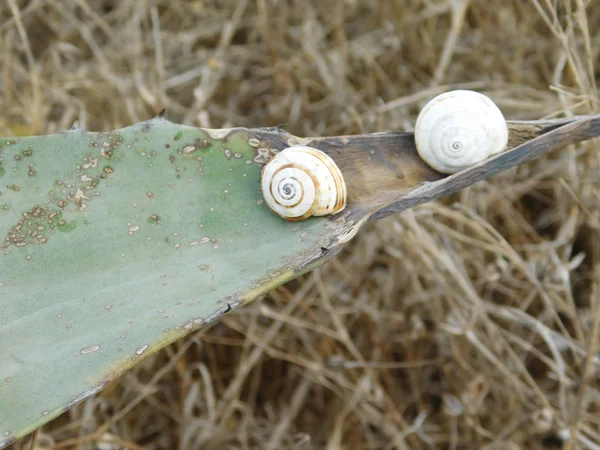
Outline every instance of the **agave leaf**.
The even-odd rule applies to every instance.
[[[379,133],[370,135],[301,139],[277,128],[209,130],[178,125],[159,118],[109,133],[90,133],[75,128],[58,135],[0,139],[0,449],[40,426],[101,389],[140,360],[225,313],[318,266],[332,257],[368,222],[454,192],[491,175],[553,150],[600,135],[600,115],[553,122],[511,122],[511,150],[450,177],[433,171],[417,156],[412,133]],[[348,207],[338,215],[291,223],[276,217],[263,203],[260,188],[260,168],[274,152],[295,143],[314,146],[328,153],[342,169],[348,185]]]

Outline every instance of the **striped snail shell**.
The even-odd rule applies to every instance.
[[[346,186],[341,172],[332,159],[322,151],[304,146],[292,146],[278,153],[263,167],[261,177],[261,185],[264,198],[266,203],[272,211],[289,221],[296,221],[303,220],[311,216],[322,216],[339,212],[345,208],[346,202]]]
[[[423,109],[419,115],[415,128],[415,140],[418,152],[422,159],[433,168],[441,173],[452,174],[484,160],[493,155],[501,152],[506,148],[508,141],[508,128],[504,116],[498,107],[486,96],[477,92],[465,90],[457,90],[444,93],[432,99]]]

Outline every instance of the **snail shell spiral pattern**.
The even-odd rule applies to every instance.
[[[508,141],[508,127],[502,112],[487,96],[473,91],[457,90],[444,93],[431,100],[420,113],[415,126],[415,140],[418,152],[422,159],[433,168],[441,173],[452,174],[484,160],[493,155],[501,152],[506,148]]]
[[[332,159],[323,152],[313,148],[302,146],[292,146],[278,153],[263,167],[261,177],[261,185],[264,198],[266,203],[272,211],[289,221],[300,221],[312,216],[322,216],[339,212],[345,208],[346,202],[346,186],[341,172]]]

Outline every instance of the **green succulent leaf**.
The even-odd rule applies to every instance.
[[[104,385],[144,357],[237,306],[297,275],[307,261],[317,259],[335,231],[323,220],[310,220],[300,223],[287,222],[272,214],[262,200],[257,148],[249,143],[253,136],[245,129],[209,131],[156,120],[109,133],[89,133],[74,129],[59,135],[0,140],[0,367],[0,442],[6,443],[25,434],[68,409],[71,405],[100,390]]]
[[[300,139],[279,129],[245,129],[209,130],[178,125],[159,118],[109,133],[86,132],[76,128],[57,135],[0,139],[0,449],[90,396],[145,357],[225,313],[318,266],[334,256],[366,223],[460,190],[484,178],[555,150],[600,135],[600,116],[586,116],[557,121],[510,122],[509,151],[448,177],[434,171],[419,158],[412,134],[395,132],[358,136]],[[264,204],[260,186],[261,167],[278,151],[294,143],[313,146],[329,154],[340,168],[348,186],[348,206],[336,215],[290,223],[278,217]]]

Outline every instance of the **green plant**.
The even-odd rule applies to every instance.
[[[0,229],[2,233],[0,271],[0,448],[28,433],[94,393],[143,358],[227,312],[292,279],[315,268],[332,258],[365,224],[453,193],[485,178],[555,150],[600,135],[600,115],[555,121],[510,122],[509,150],[448,177],[433,170],[418,157],[412,133],[392,132],[358,136],[298,138],[278,128],[209,130],[173,124],[161,117],[110,133],[93,133],[74,128],[58,135],[0,139]],[[284,221],[266,208],[260,188],[260,169],[273,152],[293,144],[309,145],[330,154],[344,174],[348,190],[348,206],[337,215],[296,222]]]

